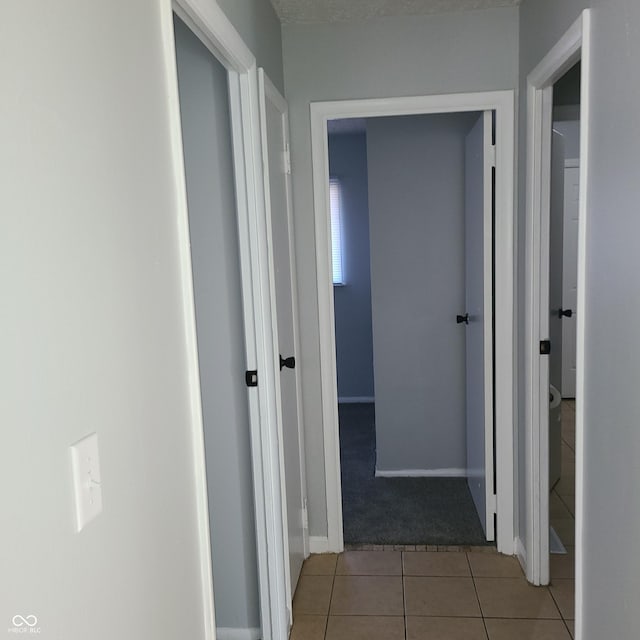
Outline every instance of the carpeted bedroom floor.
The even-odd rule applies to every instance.
[[[344,537],[345,544],[398,544],[483,545],[487,544],[465,478],[378,478],[374,477],[375,463],[375,410],[373,404],[341,404],[339,408]]]

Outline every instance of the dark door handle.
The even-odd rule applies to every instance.
[[[561,320],[564,317],[571,318],[574,312],[570,309],[564,309],[560,308],[558,312],[558,316]]]
[[[283,358],[280,354],[280,370],[281,370],[285,367],[289,368],[290,369],[294,369],[295,367],[295,357],[293,356],[287,357],[289,358]]]
[[[461,324],[463,323],[468,325],[469,323],[469,314],[467,313],[463,315],[458,315],[456,316],[456,320],[457,324]]]

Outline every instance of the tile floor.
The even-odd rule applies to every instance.
[[[290,640],[571,640],[574,628],[574,605],[575,403],[563,402],[563,462],[562,477],[551,497],[551,521],[566,547],[569,554],[551,556],[551,586],[535,588],[526,582],[517,560],[486,549],[467,551],[378,551],[352,550],[339,554],[312,555],[304,564],[293,602],[294,621]]]

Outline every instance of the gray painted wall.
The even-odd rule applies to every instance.
[[[372,300],[376,419],[377,469],[382,471],[416,469],[462,469],[466,467],[465,394],[465,330],[455,322],[456,314],[463,313],[465,304],[464,211],[465,137],[478,114],[446,114],[414,117],[372,118],[367,121],[369,182]]]
[[[342,189],[344,263],[346,278],[345,286],[334,286],[334,299],[338,394],[339,398],[374,397],[370,260],[367,159],[367,142],[365,133],[330,135],[329,140],[329,157],[330,175],[340,178]]]
[[[580,148],[580,124],[579,120],[569,120],[565,121],[553,121],[553,130],[557,132],[563,137],[564,147],[564,159],[575,159],[579,158]]]
[[[591,110],[588,123],[591,148],[591,162],[588,186],[587,253],[585,339],[585,392],[584,433],[577,435],[584,452],[583,483],[585,503],[576,505],[585,525],[579,540],[583,548],[584,619],[582,640],[599,640],[603,638],[636,638],[638,631],[637,597],[640,592],[640,557],[637,552],[637,541],[640,537],[640,505],[637,499],[637,488],[640,484],[640,429],[640,396],[637,392],[637,382],[640,378],[640,344],[635,323],[628,320],[640,316],[640,281],[634,276],[640,268],[637,240],[640,235],[638,161],[640,145],[640,88],[635,80],[640,63],[640,4],[633,0],[525,0],[521,6],[520,61],[522,88],[527,75],[587,5],[593,7],[592,40]],[[524,220],[525,99],[520,100],[520,158],[520,220]],[[521,493],[521,505],[525,505],[525,494]]]
[[[198,349],[205,436],[211,538],[217,626],[228,628],[259,628],[258,585],[247,395],[244,380],[245,361],[234,181],[228,100],[227,72],[198,39],[180,20],[176,19],[176,40],[179,83],[196,309]]]
[[[258,66],[262,66],[271,80],[282,93],[284,89],[281,28],[279,20],[269,0],[217,0],[217,3],[222,9],[256,58]]]
[[[310,530],[312,536],[327,536],[320,387],[317,295],[309,117],[309,102],[316,101],[373,97],[418,95],[517,88],[518,79],[518,8],[503,8],[489,11],[452,13],[439,15],[385,18],[358,24],[344,23],[328,25],[284,25],[282,29],[286,94],[289,102],[292,143],[294,206],[296,213],[296,244],[300,309],[303,389]]]
[[[163,33],[168,4],[154,1],[27,3],[18,0],[3,3],[4,20],[0,21],[0,75],[8,99],[2,100],[0,170],[0,285],[2,292],[0,443],[3,452],[0,476],[0,616],[4,634],[14,614],[37,615],[42,637],[81,640],[204,638],[205,628],[193,436],[200,427],[194,409],[194,374],[188,337],[193,315],[184,282],[186,274],[177,175],[179,167],[168,104],[169,76]],[[103,513],[79,533],[75,533],[69,446],[93,431],[99,435]]]

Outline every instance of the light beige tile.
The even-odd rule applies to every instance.
[[[324,640],[327,621],[327,617],[319,615],[295,615],[294,622],[289,640]]]
[[[524,620],[486,619],[485,621],[490,640],[572,640],[563,621],[559,620]]]
[[[563,474],[558,482],[554,488],[555,490],[561,497],[567,495],[575,495],[575,474],[573,473],[568,476]]]
[[[576,433],[574,425],[570,425],[566,426],[563,422],[562,429],[562,441],[568,445],[574,452],[575,450]]]
[[[575,547],[566,546],[567,554],[550,554],[550,571],[551,579],[575,579]]]
[[[409,616],[406,620],[407,632],[406,640],[487,640],[484,624],[481,618],[426,617]]]
[[[572,518],[552,518],[551,524],[565,546],[575,546],[575,520]]]
[[[458,576],[462,577],[471,575],[466,554],[462,552],[418,552],[414,553],[408,552],[403,554],[403,561],[404,575],[413,576]]]
[[[523,577],[523,573],[517,558],[500,554],[477,554],[469,553],[468,557],[473,576],[478,577],[511,577],[518,578]]]
[[[547,587],[535,587],[528,584],[524,578],[476,578],[475,583],[484,617],[515,618],[528,618],[532,619],[543,618],[560,618],[560,614]]]
[[[571,638],[575,638],[575,622],[572,620],[566,620],[565,623],[567,626],[571,635]]]
[[[335,572],[338,555],[336,554],[315,554],[308,557],[305,561],[302,568],[301,575],[333,575]]]
[[[393,551],[346,551],[339,556],[336,569],[336,575],[359,575],[364,576],[375,575],[402,576],[402,556],[401,552]]]
[[[554,579],[550,587],[550,590],[564,619],[574,619],[575,615],[575,580],[567,579]]]
[[[371,615],[400,616],[404,614],[403,605],[402,578],[393,576],[336,576],[334,585],[330,611],[331,615]]]
[[[550,495],[549,510],[550,508],[550,518],[571,518],[573,514],[568,510],[567,506],[558,494],[554,490]]]
[[[330,616],[328,622],[326,640],[405,640],[405,625],[404,618],[400,616]]]
[[[481,615],[472,579],[465,577],[409,577],[404,577],[405,585],[405,603],[406,615],[411,616],[471,617],[480,617]]]
[[[331,596],[333,580],[333,576],[324,576],[302,575],[299,579],[293,602],[293,606],[294,614],[304,614],[325,615],[328,613]]]
[[[568,463],[575,464],[575,453],[564,441],[561,445],[561,458],[563,463]]]
[[[565,494],[560,496],[561,500],[563,501],[566,506],[572,517],[575,517],[575,494]]]

